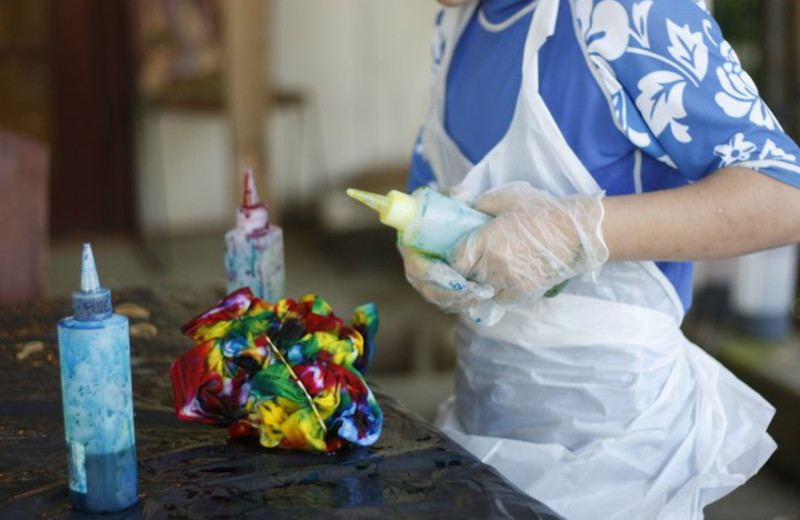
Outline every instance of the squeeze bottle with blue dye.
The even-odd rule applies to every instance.
[[[85,512],[98,513],[118,511],[133,505],[138,498],[138,479],[132,395],[129,332],[128,318],[112,312],[111,291],[100,286],[99,280],[90,244],[84,244],[82,261],[80,290],[72,293],[73,315],[58,321],[58,335],[62,396],[67,454],[69,496],[74,507]]]
[[[398,230],[399,243],[429,255],[446,261],[448,252],[464,236],[476,228],[492,220],[491,216],[476,210],[455,199],[448,197],[426,187],[420,187],[410,195],[396,190],[391,190],[386,196],[350,188],[346,191],[348,195],[377,211],[381,222]],[[489,299],[493,294],[492,288],[484,287],[488,292],[485,299],[480,300],[468,310],[469,317],[476,323],[488,326],[495,324],[505,314],[505,309]]]
[[[243,205],[237,208],[236,227],[228,231],[225,236],[225,258],[227,285],[228,293],[248,286],[256,297],[274,303],[285,297],[285,274],[283,233],[280,227],[270,224],[267,207],[259,201],[253,179],[252,170],[245,170]]]
[[[446,261],[448,252],[467,234],[490,221],[493,217],[427,187],[419,187],[411,195],[392,189],[386,196],[350,188],[346,191],[348,195],[377,211],[381,222],[398,230],[398,237],[401,244]],[[504,315],[505,309],[488,298],[479,302],[467,312],[472,320],[483,325],[493,325]],[[545,297],[554,297],[567,285],[565,280],[545,293]]]
[[[476,210],[457,200],[446,196],[426,187],[416,189],[411,195],[392,189],[386,196],[350,188],[346,191],[348,195],[377,211],[381,222],[398,230],[398,236],[401,244],[441,259],[446,259],[447,253],[463,236],[492,219],[491,216]]]

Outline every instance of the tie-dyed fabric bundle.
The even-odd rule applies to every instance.
[[[369,446],[380,436],[382,423],[382,411],[363,377],[374,349],[373,341],[378,325],[378,313],[373,303],[357,307],[349,326],[334,315],[330,306],[325,300],[313,294],[305,295],[297,302],[288,298],[273,304],[254,297],[250,290],[246,288],[233,292],[214,306],[184,325],[180,330],[199,344],[172,363],[170,371],[177,415],[182,419],[227,428],[233,437],[257,436],[263,446],[327,452],[334,451],[349,442]]]

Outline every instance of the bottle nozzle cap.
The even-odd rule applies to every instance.
[[[101,287],[90,243],[84,243],[81,267],[81,290],[72,292],[73,317],[78,320],[85,321],[101,320],[110,317],[112,313],[111,296],[109,289]]]
[[[84,243],[82,252],[81,273],[81,279],[80,288],[82,292],[94,292],[100,288],[99,278],[91,246],[89,243]]]
[[[254,181],[252,169],[245,170],[243,204],[237,211],[237,227],[248,233],[256,230],[268,228],[269,224],[269,216],[266,205],[260,202]]]
[[[411,196],[407,194],[396,190],[392,190],[386,195],[381,195],[351,188],[345,192],[351,197],[379,212],[381,222],[389,226],[399,230],[404,230],[411,224],[417,209],[417,201]]]
[[[243,206],[247,207],[256,206],[259,202],[258,195],[254,181],[252,169],[249,168],[245,171],[244,186]]]
[[[356,189],[348,188],[346,191],[347,195],[380,213],[388,211],[390,204],[387,196],[382,195]]]

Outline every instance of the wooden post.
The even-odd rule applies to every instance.
[[[787,31],[790,36],[788,43],[788,59],[787,68],[789,79],[788,87],[789,109],[790,121],[788,131],[793,138],[797,140],[800,139],[800,32],[800,5],[796,2],[790,2],[790,12],[787,17],[789,26]]]
[[[786,124],[786,99],[787,55],[786,44],[788,40],[786,36],[787,20],[787,7],[786,0],[765,0],[763,4],[764,12],[764,40],[763,44],[764,68],[764,74],[762,96],[773,111],[782,124]]]
[[[225,46],[225,101],[232,141],[233,162],[231,175],[235,205],[241,204],[243,171],[252,166],[256,184],[261,200],[268,204],[271,220],[275,220],[278,211],[269,182],[270,174],[267,170],[267,137],[265,128],[270,109],[268,68],[265,59],[268,54],[265,47],[268,40],[266,22],[270,4],[269,0],[223,0],[223,35]]]

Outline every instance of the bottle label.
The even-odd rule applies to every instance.
[[[79,442],[72,441],[69,443],[68,456],[68,470],[69,488],[74,492],[86,494],[87,492],[86,464],[85,455],[85,447]]]

